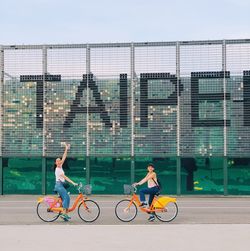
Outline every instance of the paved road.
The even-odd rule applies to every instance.
[[[169,224],[250,224],[250,197],[218,197],[214,198],[208,197],[178,197],[177,200],[179,208],[179,213],[176,219]],[[66,223],[59,219],[55,222],[51,223],[44,223],[36,216],[36,200],[39,196],[28,196],[26,195],[22,196],[0,196],[0,225],[66,225],[64,224],[71,225],[87,224],[82,222],[78,216],[76,211],[72,213],[72,219],[70,222]],[[101,209],[101,214],[99,218],[95,223],[90,223],[93,225],[128,225],[133,224],[137,225],[144,224],[148,225],[165,224],[158,221],[153,223],[147,222],[148,215],[140,212],[134,221],[130,223],[122,223],[115,217],[114,210],[116,204],[121,198],[125,198],[125,196],[91,196],[91,198],[97,201]],[[71,196],[73,201],[74,196]]]
[[[235,198],[229,197],[212,198],[184,197],[178,197],[179,214],[173,222],[167,224],[156,221],[152,223],[147,221],[147,215],[142,213],[131,223],[123,223],[116,219],[114,212],[114,208],[116,204],[123,196],[94,196],[90,198],[97,200],[101,208],[101,216],[95,223],[87,224],[81,221],[78,217],[76,212],[72,214],[72,220],[66,224],[60,219],[53,223],[44,223],[36,216],[36,200],[38,196],[0,196],[0,244],[1,250],[38,251],[50,250],[54,249],[63,251],[87,249],[93,251],[136,251],[168,250],[181,251],[223,251],[248,250],[250,245],[250,198],[239,197]]]

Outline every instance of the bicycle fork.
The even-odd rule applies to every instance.
[[[140,201],[138,197],[134,194],[131,199],[128,206],[124,209],[124,213],[125,212],[129,211],[130,208],[134,201],[137,207],[138,206],[140,205]]]

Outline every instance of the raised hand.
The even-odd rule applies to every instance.
[[[61,146],[67,147],[65,146],[67,146],[67,143],[65,142],[61,142]]]

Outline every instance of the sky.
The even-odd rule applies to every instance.
[[[6,45],[21,44],[37,44],[92,43],[115,42],[139,42],[199,40],[250,38],[250,0],[87,0],[0,0],[1,5],[0,24],[0,44]]]

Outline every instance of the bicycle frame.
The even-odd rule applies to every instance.
[[[74,211],[79,203],[82,202],[85,208],[87,208],[86,203],[85,205],[85,200],[88,198],[86,197],[81,193],[79,193],[79,194],[75,200],[71,208],[68,209],[68,212],[70,212]],[[62,204],[62,200],[60,197],[58,198],[53,202],[49,208],[50,211],[55,212],[63,212],[63,208],[61,207],[55,207],[57,203],[60,203],[60,205]],[[42,198],[41,198],[37,201],[40,202],[44,199]]]
[[[133,193],[132,198],[131,196],[130,202],[127,208],[125,209],[129,209],[134,201],[136,205],[142,212],[151,213],[158,212],[162,212],[162,210],[165,210],[165,206],[154,196],[153,200],[149,208],[145,208],[141,207],[140,206],[141,203],[137,194]],[[174,198],[166,197],[168,198],[168,202],[166,203],[172,202],[176,202],[176,199]],[[154,207],[155,202],[156,203],[158,204],[157,207]]]

